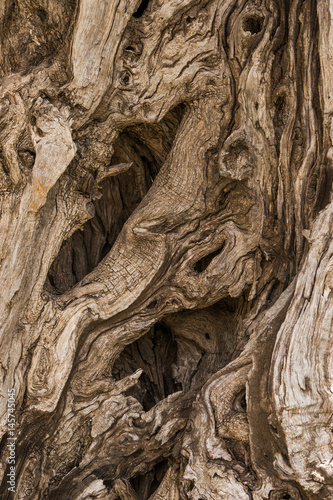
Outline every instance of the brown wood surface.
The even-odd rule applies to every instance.
[[[0,0],[0,458],[0,499],[112,500],[234,500],[333,499],[333,200],[332,195],[333,123],[333,0]],[[15,388],[15,493],[8,489],[10,427],[8,421],[8,394]]]

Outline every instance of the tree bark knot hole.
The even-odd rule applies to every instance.
[[[221,245],[215,250],[204,256],[200,259],[194,264],[194,270],[198,273],[200,274],[207,270],[207,269],[212,262],[214,258],[218,256],[223,250],[225,243]]]
[[[137,19],[141,18],[144,14],[148,7],[149,3],[150,0],[142,0],[139,5],[138,9],[133,13],[133,17]]]
[[[263,27],[264,19],[263,17],[255,13],[250,13],[252,14],[247,14],[244,18],[242,22],[242,28],[245,32],[250,34],[251,35],[256,35],[260,33]]]

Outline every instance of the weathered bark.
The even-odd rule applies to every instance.
[[[333,497],[332,416],[333,250],[332,147],[333,79],[332,4],[323,0],[128,0],[95,2],[91,0],[7,0],[0,4],[1,45],[0,132],[0,263],[1,475],[0,498],[109,499],[329,499]],[[9,490],[9,481],[12,436],[15,440],[15,492]],[[15,390],[15,428],[10,426],[8,398]]]

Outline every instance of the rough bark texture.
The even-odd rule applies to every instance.
[[[332,187],[333,129],[333,0],[2,0],[0,7],[0,266],[1,498],[30,499],[196,500],[333,499],[333,210]],[[16,400],[15,492],[8,489],[10,431],[7,400],[13,388]]]

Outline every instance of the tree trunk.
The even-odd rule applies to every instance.
[[[333,499],[333,335],[333,200],[332,195],[333,115],[333,0],[102,0],[5,0],[0,5],[1,75],[0,102],[0,372],[3,387],[1,401],[1,498],[28,499],[198,500]]]

